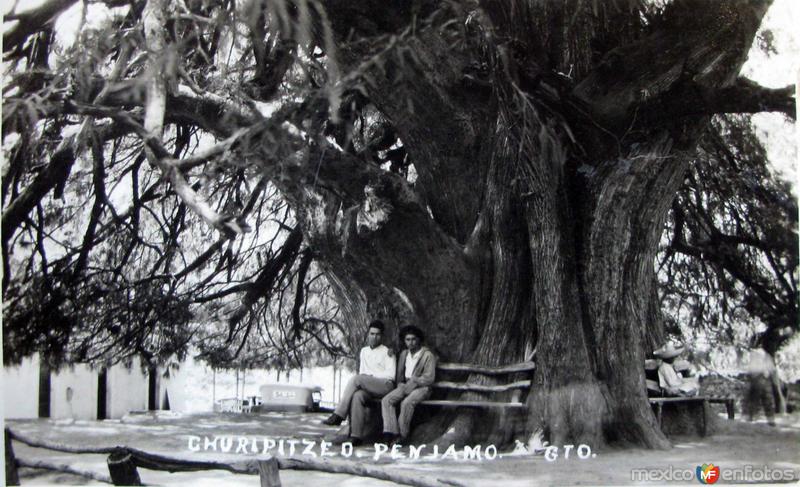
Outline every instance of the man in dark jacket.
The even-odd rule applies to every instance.
[[[381,400],[384,435],[388,441],[403,442],[409,433],[411,420],[416,405],[430,395],[432,385],[435,379],[436,357],[428,348],[421,346],[424,336],[421,330],[414,326],[406,326],[401,331],[400,335],[406,347],[401,353],[398,359],[396,381],[397,387]],[[396,407],[400,403],[400,413],[398,418]]]

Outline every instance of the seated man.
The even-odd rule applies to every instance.
[[[658,369],[659,384],[666,394],[672,396],[684,396],[688,397],[695,396],[699,393],[699,384],[696,377],[682,377],[675,369],[673,365],[676,359],[684,350],[683,346],[676,347],[670,342],[652,353],[663,361]]]
[[[385,441],[390,442],[403,442],[409,433],[411,420],[416,405],[430,395],[435,376],[436,364],[436,356],[427,348],[422,346],[423,334],[421,330],[414,326],[406,326],[401,331],[400,335],[406,347],[401,353],[398,360],[397,375],[397,387],[381,400],[384,433]],[[399,425],[396,406],[400,403]]]
[[[350,441],[354,444],[360,444],[366,431],[366,422],[367,416],[366,405],[369,398],[380,399],[394,388],[394,380],[396,369],[394,354],[389,348],[381,344],[385,325],[379,320],[374,320],[369,326],[366,346],[360,350],[359,373],[349,381],[333,414],[325,420],[323,424],[335,426],[340,424],[350,413]]]

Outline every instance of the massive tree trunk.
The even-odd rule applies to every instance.
[[[654,259],[668,209],[681,182],[697,137],[716,108],[711,96],[681,112],[683,94],[733,87],[768,2],[673,2],[654,24],[637,34],[617,34],[628,42],[599,56],[589,45],[622,18],[639,15],[634,8],[604,9],[594,18],[585,14],[586,2],[516,2],[516,15],[488,0],[475,12],[439,11],[423,2],[380,10],[369,2],[329,1],[332,26],[342,42],[338,60],[347,68],[365,70],[367,96],[399,137],[418,176],[414,185],[398,174],[348,160],[348,155],[327,156],[323,144],[309,148],[302,164],[317,165],[313,188],[283,182],[281,188],[293,204],[317,260],[324,263],[341,296],[348,317],[359,334],[370,317],[386,317],[395,326],[414,324],[424,329],[441,360],[498,365],[530,359],[534,351],[537,368],[524,422],[501,414],[482,415],[480,430],[471,412],[441,413],[433,423],[417,430],[415,439],[461,442],[487,440],[504,443],[543,427],[553,445],[586,443],[595,448],[609,439],[657,448],[668,446],[647,403],[642,365],[645,355],[664,338],[655,290]],[[386,54],[367,41],[390,32],[400,46]],[[533,31],[536,26],[549,25],[549,37]],[[469,42],[453,47],[463,33]],[[659,116],[669,106],[670,119]],[[556,72],[571,70],[571,78]]]

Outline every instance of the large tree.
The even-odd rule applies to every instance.
[[[552,444],[630,442],[650,447],[667,446],[646,399],[642,364],[646,353],[665,339],[654,268],[665,222],[713,114],[777,111],[794,116],[792,89],[766,89],[738,76],[770,1],[766,0],[581,1],[481,0],[460,2],[345,0],[210,1],[108,1],[109,23],[82,31],[72,49],[55,46],[53,19],[76,1],[50,0],[36,9],[11,16],[3,47],[13,78],[5,89],[3,136],[12,157],[3,184],[4,295],[7,313],[19,316],[9,334],[21,332],[32,315],[50,317],[38,323],[42,338],[66,347],[84,303],[138,302],[143,324],[121,332],[104,320],[102,333],[122,337],[141,348],[180,349],[190,334],[187,301],[230,295],[241,296],[241,303],[219,307],[227,327],[224,341],[241,351],[252,329],[254,305],[288,275],[296,275],[296,294],[301,295],[311,260],[323,271],[341,310],[342,333],[348,345],[372,316],[421,327],[443,360],[498,365],[535,358],[537,367],[524,421],[498,413],[482,415],[480,429],[473,411],[438,415],[416,434],[445,442],[484,441],[505,443],[514,435],[546,428]],[[252,214],[270,211],[262,193],[275,187],[292,212],[277,250],[259,253],[264,240],[248,240],[249,260],[234,273],[228,248],[275,219]],[[92,196],[80,238],[50,227],[77,223],[57,202],[66,190]],[[185,228],[203,223],[220,232],[184,244],[207,249],[178,256],[174,250]],[[10,264],[13,250],[24,243],[31,248],[15,281]],[[292,309],[293,332],[314,331],[313,323]],[[107,179],[132,188],[124,193],[106,186]],[[213,259],[219,260],[212,272],[193,277]],[[56,258],[47,259],[53,240],[62,244]],[[52,332],[53,316],[67,322],[57,328],[68,336]],[[129,200],[124,212],[114,209],[120,198]],[[175,293],[179,284],[196,292]]]

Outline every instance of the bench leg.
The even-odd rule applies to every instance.
[[[4,433],[5,455],[5,485],[12,486],[16,486],[20,485],[17,466],[17,461],[14,454],[11,437],[10,430],[5,428]]]
[[[702,419],[701,436],[703,437],[707,436],[707,430],[708,420],[710,412],[709,402],[706,400],[702,400]]]
[[[733,420],[734,418],[735,413],[734,406],[734,400],[732,399],[728,399],[725,403],[727,414],[729,420]]]

